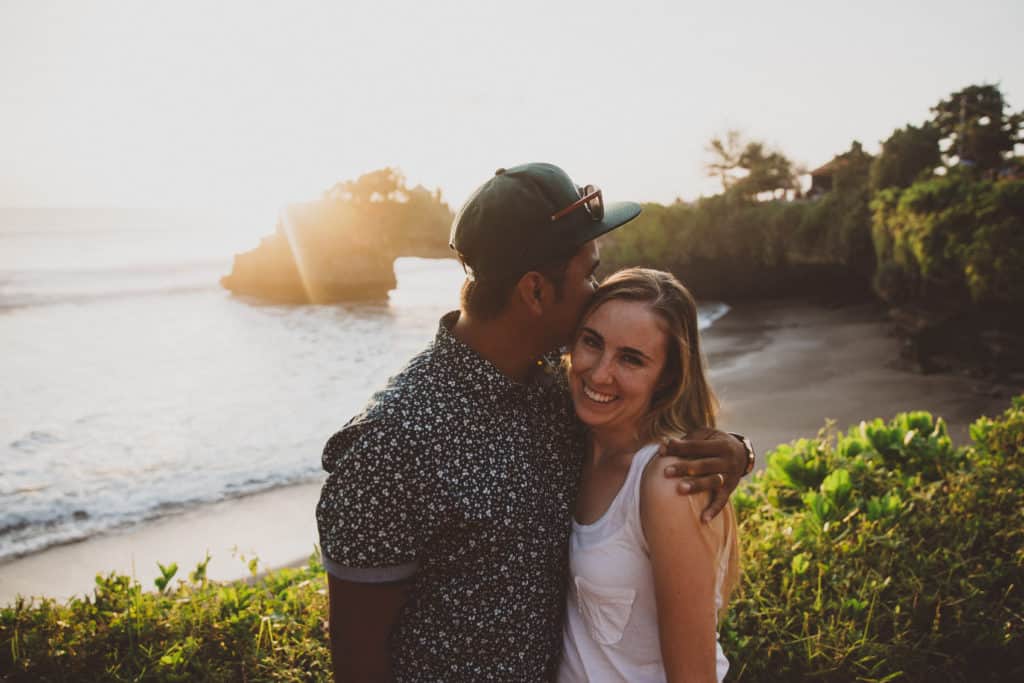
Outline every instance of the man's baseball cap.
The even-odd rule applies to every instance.
[[[453,221],[450,242],[471,278],[480,279],[512,278],[557,260],[570,257],[585,243],[630,221],[640,213],[641,206],[634,202],[617,202],[604,205],[602,192],[592,185],[579,188],[561,168],[548,163],[530,163],[506,169],[498,169],[495,175],[478,188],[464,204]]]

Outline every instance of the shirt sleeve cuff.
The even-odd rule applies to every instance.
[[[322,562],[327,572],[336,578],[357,583],[384,583],[400,581],[410,578],[414,575],[419,566],[418,560],[397,566],[365,568],[351,567],[339,563],[324,555],[322,558]]]

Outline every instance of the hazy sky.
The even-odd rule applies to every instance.
[[[800,163],[816,167],[858,138],[872,151],[896,127],[925,120],[936,101],[968,83],[999,82],[1012,108],[1024,109],[1024,3],[1007,1],[763,2],[542,1],[272,2],[132,2],[0,0],[0,206],[167,206],[242,205],[272,209],[284,201],[314,197],[333,183],[385,165],[399,166],[411,182],[440,188],[455,205],[498,167],[536,159],[558,162],[579,182],[600,184],[608,199],[669,200],[715,191],[701,170],[708,138],[733,126],[777,146]]]

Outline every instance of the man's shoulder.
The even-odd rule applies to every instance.
[[[438,356],[433,345],[415,356],[378,391],[371,397],[359,418],[392,424],[395,428],[401,428],[406,422],[401,416],[429,417],[438,408],[454,403],[460,403],[466,388],[455,367]]]
[[[361,412],[350,419],[346,425],[329,439],[324,449],[323,464],[328,471],[334,470],[342,459],[349,457],[380,457],[399,452],[403,458],[408,457],[435,439],[453,411],[465,403],[462,399],[463,389],[456,375],[445,364],[437,362],[431,346],[408,361],[405,367],[387,381],[386,385],[372,396]]]

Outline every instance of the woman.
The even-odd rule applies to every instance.
[[[589,446],[577,502],[570,547],[570,587],[559,681],[722,681],[728,666],[716,639],[717,617],[738,575],[738,553],[734,515],[730,507],[706,525],[699,520],[707,495],[679,496],[675,481],[664,477],[658,466],[648,466],[655,458],[661,439],[715,426],[715,399],[706,379],[700,352],[696,304],[687,290],[669,273],[634,267],[614,274],[601,285],[583,317],[569,356],[568,373],[576,413],[589,428]]]

